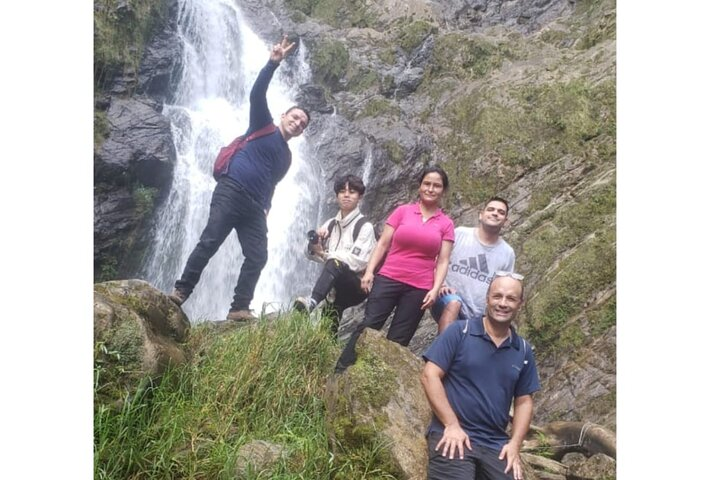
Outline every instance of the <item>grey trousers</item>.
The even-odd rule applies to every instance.
[[[428,468],[428,480],[513,480],[512,469],[506,475],[504,471],[507,466],[507,460],[498,460],[499,452],[477,445],[473,445],[472,450],[464,449],[464,459],[458,459],[456,451],[453,460],[441,455],[442,449],[435,451],[438,442],[443,438],[441,434],[433,432],[427,438],[429,463]]]

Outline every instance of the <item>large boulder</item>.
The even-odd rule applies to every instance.
[[[425,479],[427,464],[426,444],[424,434],[431,417],[431,411],[420,382],[423,365],[422,361],[405,348],[384,338],[381,332],[367,328],[356,343],[357,362],[343,373],[330,379],[326,397],[329,437],[337,454],[341,456],[344,451],[363,445],[385,445],[380,454],[383,470],[403,479]]]
[[[151,381],[158,378],[170,367],[181,365],[189,360],[182,344],[187,340],[190,328],[190,322],[184,313],[164,294],[145,281],[139,280],[124,280],[96,284],[94,288],[94,356],[96,391],[95,404],[117,405],[142,390]]]

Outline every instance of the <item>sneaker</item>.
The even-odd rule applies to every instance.
[[[244,309],[242,310],[230,310],[226,318],[228,320],[236,321],[241,322],[259,320],[251,312],[250,310]]]
[[[176,288],[173,291],[168,297],[173,302],[177,305],[180,306],[186,301],[189,295]]]
[[[297,311],[305,313],[309,313],[313,311],[317,305],[317,302],[313,298],[297,297],[293,304],[293,309]]]

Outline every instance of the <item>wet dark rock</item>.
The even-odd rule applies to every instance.
[[[328,103],[325,89],[322,86],[313,84],[305,84],[300,87],[300,91],[297,100],[298,104],[312,112],[330,114],[334,112],[334,107]]]
[[[144,53],[137,76],[137,94],[145,95],[163,101],[169,101],[174,91],[181,74],[182,45],[174,21],[165,24],[159,33],[152,37]],[[169,0],[170,18],[176,18],[178,5],[176,0]]]
[[[107,120],[110,127],[110,136],[103,144],[96,158],[95,180],[116,183],[120,179],[124,179],[122,183],[135,181],[147,186],[163,189],[169,185],[175,160],[175,151],[170,130],[169,120],[161,114],[162,104],[158,101],[145,97],[134,97],[130,99],[122,99],[115,97],[112,101],[107,113]]]

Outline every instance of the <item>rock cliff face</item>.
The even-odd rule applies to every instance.
[[[169,121],[162,114],[163,102],[173,94],[181,56],[181,48],[174,25],[177,13],[177,2],[145,2],[121,2],[97,1],[95,7],[96,78],[95,115],[94,196],[94,246],[95,280],[130,277],[138,271],[149,240],[149,223],[154,207],[158,205],[170,185],[175,155]],[[117,52],[103,53],[114,47],[117,51],[142,49],[142,55],[121,60],[116,59]],[[121,25],[128,31],[134,31],[141,39],[116,33]]]
[[[449,172],[451,187],[444,206],[457,225],[474,225],[483,199],[496,194],[511,201],[510,225],[504,235],[517,253],[516,269],[526,275],[527,300],[520,331],[535,345],[544,389],[537,397],[537,421],[566,420],[591,421],[615,428],[615,3],[610,0],[444,0],[246,0],[242,4],[258,33],[270,42],[285,32],[304,41],[311,56],[314,83],[303,87],[298,101],[312,109],[313,120],[305,135],[317,152],[330,200],[332,179],[339,173],[359,172],[365,156],[372,155],[373,167],[363,208],[379,227],[395,205],[415,198],[415,177],[426,163],[439,163]],[[169,130],[160,112],[161,102],[171,94],[179,48],[173,34],[173,1],[162,24],[155,27],[134,77],[119,72],[95,103],[106,117],[107,133],[96,149],[96,273],[132,272],[131,258],[141,258],[148,216],[166,188],[174,160]],[[425,348],[434,336],[434,325],[426,318],[411,346],[416,353]]]

